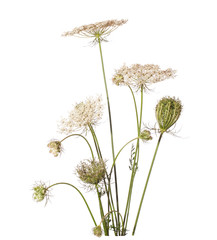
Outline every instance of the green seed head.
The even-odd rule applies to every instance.
[[[147,130],[143,130],[140,134],[139,138],[143,140],[143,141],[147,141],[152,140],[151,132]]]
[[[82,181],[87,184],[90,184],[95,185],[99,183],[104,179],[106,172],[106,166],[104,161],[102,160],[85,160],[87,161],[83,161],[77,166],[76,171],[77,175],[80,179]]]
[[[155,111],[157,121],[159,125],[160,131],[162,133],[166,131],[172,126],[174,125],[180,116],[182,109],[182,105],[180,100],[173,98],[169,97],[165,97],[161,99],[157,105]]]
[[[98,237],[101,237],[102,235],[102,230],[101,225],[99,225],[93,228],[93,234]]]

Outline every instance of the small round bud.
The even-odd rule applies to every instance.
[[[147,130],[143,130],[140,134],[139,138],[143,140],[143,141],[147,141],[152,140],[151,132]]]
[[[101,237],[102,235],[102,230],[101,225],[99,225],[93,228],[93,234],[98,237]]]
[[[33,194],[33,198],[36,202],[40,202],[44,200],[48,195],[48,191],[47,188],[44,183],[39,183],[41,184],[36,184],[33,188],[34,193]]]
[[[47,147],[51,149],[50,150],[49,152],[53,154],[55,158],[56,157],[62,152],[62,150],[61,142],[60,141],[54,140],[55,141],[50,141],[52,142],[48,143]]]
[[[160,132],[162,133],[166,131],[172,126],[174,125],[180,116],[182,109],[182,105],[180,100],[173,98],[169,97],[165,97],[161,99],[157,105],[155,110],[156,118],[158,122],[160,128]]]
[[[119,85],[124,83],[124,78],[122,74],[116,74],[112,79],[113,83],[117,85],[118,87]]]

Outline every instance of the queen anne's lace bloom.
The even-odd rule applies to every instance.
[[[109,20],[95,23],[95,24],[84,25],[79,27],[74,28],[72,31],[69,31],[62,34],[62,36],[73,36],[89,38],[94,38],[94,42],[100,41],[104,41],[106,40],[105,38],[113,31],[120,26],[126,23],[128,21],[123,19],[121,20]]]
[[[60,121],[59,128],[59,129],[61,133],[70,134],[75,131],[81,130],[86,131],[87,131],[89,127],[89,125],[93,126],[98,124],[102,117],[103,112],[102,111],[103,107],[102,102],[102,98],[100,97],[95,98],[97,99],[91,98],[87,98],[86,101],[81,102],[75,105],[74,108],[69,114],[68,118],[64,118]]]
[[[129,67],[125,65],[124,65],[118,70],[116,70],[115,74],[112,79],[113,83],[119,86],[119,85],[123,85],[130,86],[136,89],[136,90],[140,89],[143,85],[143,88],[147,88],[149,84],[150,84],[162,81],[169,78],[174,78],[175,76],[176,71],[169,68],[165,70],[161,70],[159,66],[158,65],[150,64],[142,65],[138,64],[134,64]]]

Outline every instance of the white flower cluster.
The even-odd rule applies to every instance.
[[[134,64],[129,67],[125,65],[124,65],[118,70],[116,70],[115,74],[112,79],[113,83],[119,86],[119,85],[123,85],[130,86],[136,89],[137,90],[141,88],[142,87],[147,88],[149,84],[150,84],[162,81],[169,78],[174,78],[175,76],[176,71],[169,68],[165,70],[161,70],[159,66],[158,65],[150,64],[142,65],[138,64]]]
[[[64,118],[60,121],[59,128],[60,132],[68,135],[69,134],[78,130],[87,131],[89,127],[89,125],[93,126],[97,124],[102,118],[103,111],[102,113],[103,106],[102,103],[102,98],[100,97],[96,97],[98,98],[87,98],[86,101],[81,102],[75,105],[74,108],[69,114],[68,118]]]
[[[91,38],[99,37],[103,36],[105,37],[107,36],[113,31],[120,26],[126,23],[128,21],[123,19],[121,20],[109,20],[95,23],[95,24],[84,25],[79,27],[74,28],[72,31],[69,31],[62,34],[62,36],[77,36]]]

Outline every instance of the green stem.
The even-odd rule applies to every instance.
[[[108,180],[108,189],[105,181],[105,178],[104,180],[104,184],[107,195],[108,203],[108,212],[110,211],[110,207],[112,209],[114,209],[114,204],[113,200],[112,195],[110,184],[110,178],[107,173],[106,171],[106,175]],[[103,160],[99,144],[97,137],[93,128],[90,124],[89,126],[90,130],[92,135],[95,146],[99,160],[100,160],[104,161]],[[113,213],[112,215],[112,222],[114,226],[114,222]],[[114,214],[115,216],[116,223],[117,223],[117,219],[116,214]],[[109,228],[108,230],[108,235],[109,233]]]
[[[92,157],[94,160],[94,156],[92,148],[89,142],[85,137],[80,134],[72,134],[70,135],[69,135],[61,140],[60,142],[62,142],[68,138],[74,136],[79,136],[83,138],[86,142],[88,145],[91,152]]]
[[[129,87],[131,91],[133,97],[135,108],[137,123],[138,138],[135,152],[135,156],[133,164],[131,176],[129,188],[127,201],[125,211],[124,218],[124,222],[125,226],[123,229],[124,232],[127,228],[127,225],[128,221],[130,208],[131,200],[133,185],[136,172],[136,168],[138,167],[139,155],[139,137],[141,129],[142,118],[143,106],[143,87],[141,87],[141,94],[140,111],[140,117],[138,121],[138,114],[137,107],[135,99],[135,97],[131,88]],[[123,231],[122,234],[125,234]]]
[[[68,185],[72,187],[80,194],[83,199],[90,214],[95,225],[96,227],[97,225],[93,215],[87,202],[85,198],[81,192],[80,192],[78,188],[77,189],[74,185],[64,182],[58,182],[60,183],[56,183],[54,184],[49,186],[47,189],[52,188],[54,186],[64,184],[64,185]]]
[[[99,203],[100,212],[101,216],[101,220],[104,216],[104,212],[103,207],[101,200],[101,196],[99,192],[98,187],[99,186],[95,185],[97,192]],[[108,231],[107,224],[104,220],[103,222],[103,227],[105,234],[105,236],[108,236]]]
[[[158,140],[156,148],[154,154],[153,158],[149,171],[145,185],[142,196],[139,207],[135,222],[132,234],[133,236],[135,233],[135,232],[137,224],[141,209],[143,201],[145,194],[148,184],[151,173],[153,166],[156,156],[160,143],[161,139],[163,135],[163,133],[161,133]]]
[[[122,215],[118,212],[114,210],[113,210],[109,212],[105,215],[104,216],[101,221],[99,225],[101,224],[108,215],[114,212],[116,212],[120,215],[122,223],[122,227],[123,225],[123,219]]]
[[[113,169],[113,168],[115,165],[117,159],[122,150],[130,143],[135,140],[139,138],[137,137],[127,142],[119,151],[115,158],[111,167],[111,169],[109,175],[110,177]]]
[[[140,133],[139,128],[139,120],[137,106],[135,96],[131,87],[129,86],[128,86],[131,92],[133,99],[135,110],[136,115],[137,127],[138,135]]]
[[[115,158],[114,147],[113,135],[112,122],[111,113],[109,97],[107,85],[105,73],[104,63],[103,58],[101,45],[101,41],[99,37],[98,38],[99,48],[101,61],[103,74],[105,89],[106,90],[107,102],[109,118],[110,129],[111,141],[112,152],[113,162]],[[116,198],[117,212],[119,212],[119,206],[118,191],[117,174],[116,167],[114,164],[114,170],[115,186]],[[117,217],[118,223],[117,221],[119,227],[120,218],[119,220],[119,214]]]

